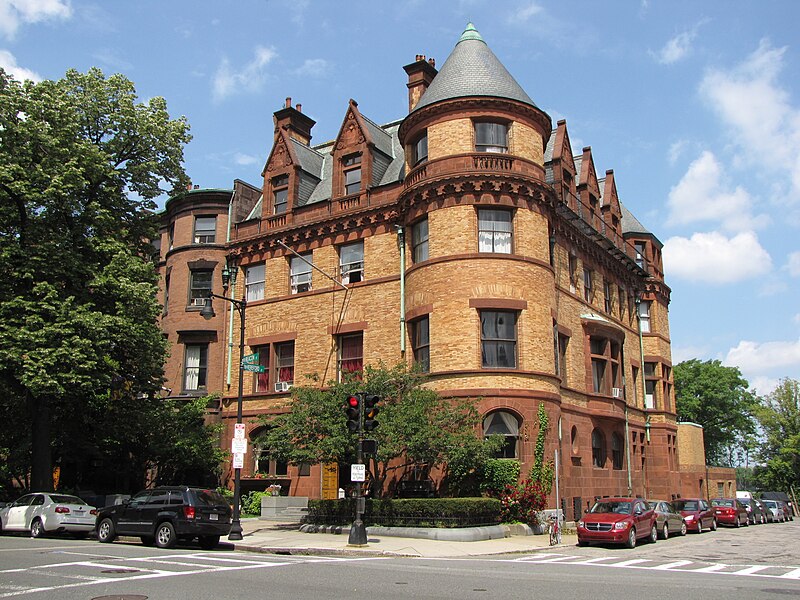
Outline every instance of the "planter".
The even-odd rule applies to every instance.
[[[308,504],[308,497],[272,496],[263,496],[261,499],[261,518],[301,517],[305,514]]]
[[[538,523],[536,524],[531,526],[534,535],[543,535],[546,531],[546,527],[544,524]]]

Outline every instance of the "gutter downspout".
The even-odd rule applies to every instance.
[[[399,248],[400,252],[400,314],[399,318],[400,332],[400,351],[404,356],[406,349],[405,326],[405,251],[404,230],[402,226],[396,226],[397,230]]]
[[[624,345],[620,347],[621,357],[621,362],[623,366],[622,375],[623,400],[625,404],[624,410],[625,426],[625,445],[626,453],[627,475],[628,497],[632,497],[632,484],[631,461],[630,436],[628,407],[626,379],[624,368],[625,363],[624,356]]]
[[[234,311],[228,307],[229,311],[228,336],[228,347],[226,371],[226,384],[229,390],[231,383],[233,343]],[[226,245],[230,243],[231,239],[231,233],[232,223],[231,219],[234,194],[232,194],[228,209],[228,224],[226,238]],[[235,298],[235,281],[231,281],[232,297]]]

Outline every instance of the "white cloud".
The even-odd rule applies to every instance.
[[[772,48],[767,40],[762,40],[758,48],[740,64],[729,70],[717,69],[708,71],[700,85],[700,94],[727,126],[732,136],[732,144],[740,151],[736,159],[744,165],[755,166],[783,179],[788,175],[788,182],[794,189],[796,197],[800,190],[800,108],[792,105],[789,93],[778,84],[778,77],[782,71],[786,48]],[[763,156],[769,156],[770,160],[763,160]]]
[[[265,67],[277,56],[277,52],[272,48],[257,46],[255,50],[253,59],[238,71],[232,69],[227,58],[223,58],[213,79],[213,98],[215,102],[221,101],[229,96],[243,91],[252,92],[260,90],[266,78]]]
[[[751,389],[758,395],[763,396],[770,394],[775,390],[780,382],[779,378],[768,377],[764,376],[756,376],[752,378],[747,378]]]
[[[68,0],[0,0],[0,32],[9,38],[13,38],[21,24],[29,24],[54,19],[69,19],[72,14],[72,9]]]
[[[695,222],[719,222],[724,229],[731,231],[742,231],[765,226],[769,220],[766,215],[752,216],[751,209],[754,200],[745,189],[739,186],[734,189],[724,189],[723,184],[726,179],[722,167],[712,152],[705,151],[689,167],[686,173],[678,184],[671,189],[668,199],[669,215],[667,225],[683,225]]]
[[[6,50],[0,50],[0,67],[20,82],[27,79],[36,82],[42,81],[42,77],[37,73],[31,70],[21,67],[17,64],[16,59],[13,54]]]
[[[766,374],[789,369],[800,370],[800,339],[795,341],[776,341],[760,343],[746,340],[741,340],[737,346],[729,350],[723,362],[726,366],[737,366],[745,374],[752,374],[752,376],[767,376]]]
[[[544,10],[543,7],[535,2],[530,3],[521,7],[510,16],[510,20],[514,22],[527,21],[532,17],[542,14]]]
[[[789,272],[791,276],[796,277],[800,276],[800,251],[796,251],[789,254],[787,263],[787,267]]]
[[[330,63],[323,59],[306,59],[303,64],[294,72],[299,75],[318,77],[326,74]]]
[[[672,64],[686,57],[690,52],[692,42],[696,36],[696,32],[692,31],[687,31],[679,34],[669,40],[655,56],[657,60],[660,64]]]
[[[711,284],[729,284],[763,275],[769,272],[772,266],[771,258],[761,245],[754,232],[742,232],[729,239],[718,232],[694,233],[691,238],[673,237],[667,240],[663,249],[665,271],[672,277]]]
[[[234,155],[234,161],[237,165],[241,165],[245,166],[257,163],[260,159],[258,157],[237,152]]]

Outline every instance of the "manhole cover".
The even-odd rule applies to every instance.
[[[147,600],[149,597],[142,595],[108,595],[93,598],[90,600]]]
[[[136,569],[120,568],[115,569],[109,569],[101,571],[103,573],[110,573],[114,574],[127,573],[135,573],[140,571]],[[130,600],[130,597],[127,597],[123,600]],[[100,597],[104,600],[107,598],[105,597]],[[138,598],[145,598],[143,597],[135,597]]]

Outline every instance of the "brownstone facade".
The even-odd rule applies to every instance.
[[[509,75],[470,25],[439,72],[424,55],[406,67],[410,114],[381,127],[367,118],[354,100],[349,102],[336,140],[316,146],[309,145],[314,122],[288,101],[275,115],[275,137],[259,187],[236,180],[229,209],[223,194],[190,192],[167,203],[162,244],[163,267],[171,287],[164,328],[177,345],[167,369],[173,389],[182,376],[181,340],[209,339],[207,390],[223,392],[220,417],[227,426],[222,446],[228,449],[236,416],[239,317],[231,322],[218,301],[216,321],[204,322],[190,302],[183,306],[188,271],[211,269],[213,293],[222,294],[220,274],[227,253],[238,260],[240,272],[232,294],[248,296],[245,353],[259,352],[266,375],[245,374],[244,417],[251,440],[258,434],[251,417],[286,410],[290,386],[315,373],[325,382],[355,365],[421,361],[430,372],[429,385],[446,397],[473,397],[484,419],[484,430],[507,435],[506,456],[520,460],[524,475],[532,465],[539,404],[544,404],[550,420],[546,454],[559,457],[560,496],[571,519],[597,495],[630,494],[669,498],[681,490],[668,316],[670,290],[664,283],[660,242],[619,203],[613,170],[598,178],[590,147],[572,151],[565,120],[554,125]],[[317,497],[328,492],[320,466],[286,466],[252,452],[242,468],[246,490],[257,469],[289,485],[291,494]],[[169,226],[188,227],[193,216],[216,214],[220,242],[230,213],[230,242],[166,250]]]

